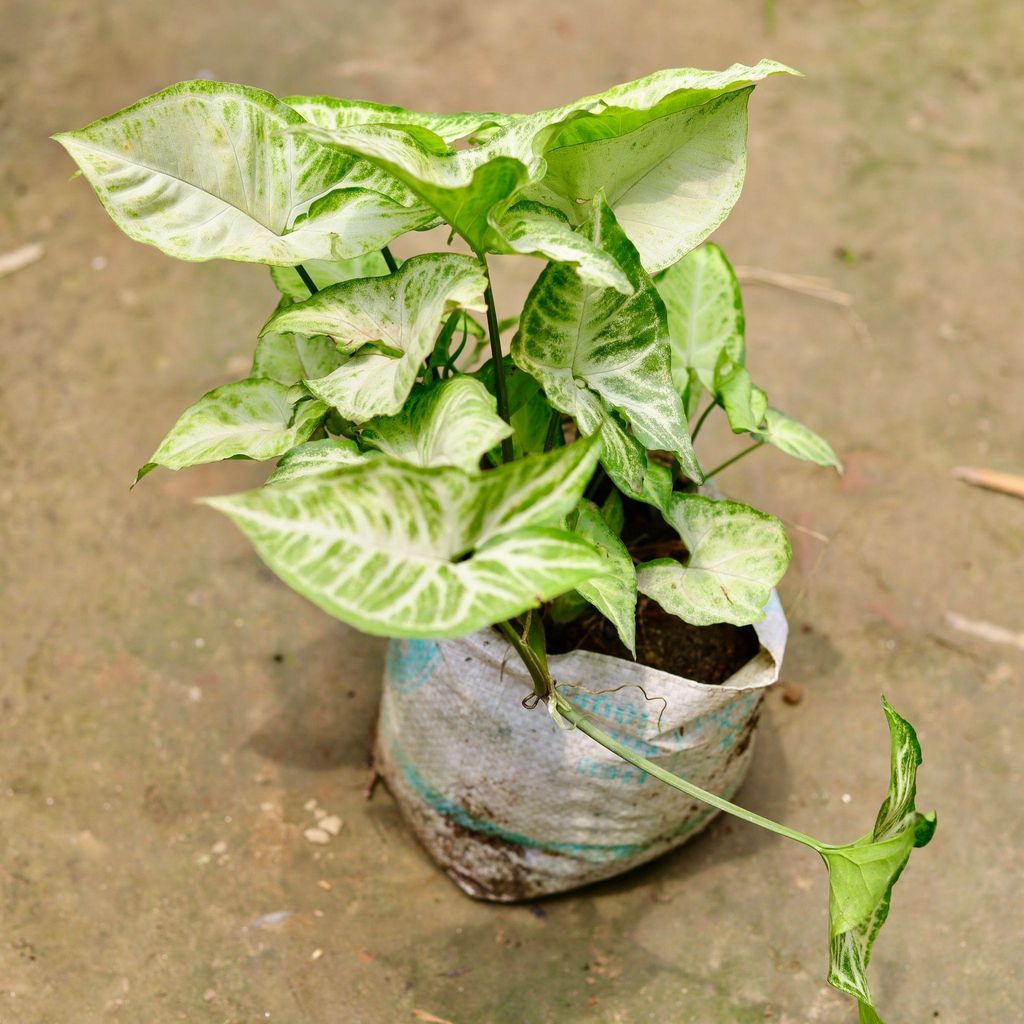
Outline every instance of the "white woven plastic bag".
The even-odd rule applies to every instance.
[[[521,702],[533,690],[528,675],[505,639],[490,629],[453,641],[390,641],[375,754],[377,766],[421,842],[447,873],[470,895],[504,902],[556,893],[618,874],[656,857],[699,833],[717,812],[647,776],[577,731],[561,728],[541,706],[528,712]],[[764,620],[754,626],[762,648],[754,658],[721,685],[705,685],[631,662],[583,650],[550,657],[549,664],[560,691],[605,731],[664,768],[719,795],[731,797],[747,773],[763,690],[778,679],[788,630],[777,596],[773,594]]]

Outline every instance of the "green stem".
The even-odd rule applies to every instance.
[[[561,426],[561,413],[557,410],[552,410],[544,443],[544,453],[553,449],[557,440]]]
[[[554,697],[556,710],[571,724],[599,744],[653,777],[675,789],[729,814],[804,845],[820,853],[825,846],[811,837],[752,812],[699,787],[660,767],[609,736],[586,719],[585,715],[556,693]]]
[[[506,423],[511,423],[506,383],[504,372],[501,342],[490,275],[485,258],[481,254],[480,258],[484,265],[487,281],[485,296],[488,332],[492,359],[494,367],[495,390],[498,413]],[[505,437],[502,442],[502,459],[506,464],[514,459],[514,449],[511,437]]]
[[[389,247],[386,245],[382,247],[381,251],[389,271],[389,273],[395,273],[398,269],[398,264]]]
[[[309,291],[311,296],[315,295],[319,290],[302,264],[298,264],[295,269],[300,278]]]
[[[553,692],[553,683],[548,672],[538,659],[536,654],[511,623],[506,621],[498,624],[497,627],[509,641],[519,655],[530,675],[534,685],[534,692],[544,700]]]
[[[709,414],[716,407],[717,402],[713,399],[705,409],[697,421],[690,435],[691,439],[691,443],[695,440]]]
[[[758,441],[705,474],[705,481],[709,480],[719,473],[761,446],[766,442]]]

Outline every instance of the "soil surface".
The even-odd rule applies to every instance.
[[[433,109],[542,109],[666,66],[721,67],[773,56],[808,76],[766,81],[752,96],[749,169],[743,196],[716,238],[743,275],[750,370],[777,406],[827,435],[847,465],[843,477],[764,449],[722,473],[721,489],[784,519],[795,555],[780,592],[792,626],[783,679],[804,689],[797,705],[769,693],[742,804],[835,843],[869,832],[885,790],[889,756],[880,693],[915,724],[924,750],[918,805],[939,811],[937,838],[910,859],[869,968],[883,1020],[943,1024],[1019,1021],[1024,916],[1006,912],[1020,887],[1024,688],[1020,567],[1024,559],[1024,502],[969,487],[951,475],[960,464],[1023,473],[1024,78],[1019,71],[1024,5],[967,0],[693,0],[583,6],[566,0],[206,3],[5,0],[0,51],[0,255],[37,243],[43,257],[0,280],[0,1015],[3,1024],[398,1024],[439,1018],[457,1024],[845,1024],[857,1010],[826,986],[826,880],[816,855],[741,823],[718,820],[698,839],[633,876],[532,906],[496,907],[468,900],[426,857],[382,788],[368,803],[366,758],[386,645],[333,622],[270,575],[228,520],[193,501],[258,485],[267,470],[241,461],[176,474],[157,469],[130,493],[127,486],[181,410],[211,388],[244,375],[275,295],[265,270],[245,265],[179,263],[121,236],[50,133],[84,125],[174,81],[206,74],[287,94],[323,93]],[[513,313],[542,267],[535,260],[493,260],[499,317]],[[696,445],[705,467],[728,459],[744,442],[710,419]],[[805,277],[826,279],[851,305],[804,294]],[[435,235],[402,243],[398,255],[445,244]],[[751,279],[782,273],[786,288]]]

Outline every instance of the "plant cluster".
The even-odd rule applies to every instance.
[[[207,501],[233,518],[274,572],[325,611],[371,634],[444,639],[495,626],[518,652],[550,713],[674,788],[817,850],[830,878],[830,983],[857,998],[862,1022],[878,1021],[865,980],[870,947],[887,913],[891,889],[914,847],[928,842],[936,821],[913,806],[919,750],[912,728],[885,703],[893,747],[890,791],[871,833],[853,844],[833,847],[755,815],[658,768],[596,727],[560,693],[546,661],[545,626],[595,609],[611,621],[625,646],[634,651],[638,592],[690,624],[755,623],[790,560],[789,542],[778,519],[700,487],[727,464],[703,472],[692,445],[711,410],[720,409],[732,430],[753,440],[737,457],[765,444],[823,466],[841,467],[827,441],[771,405],[746,368],[743,313],[738,282],[721,248],[704,241],[736,203],[745,174],[747,101],[756,82],[791,69],[766,61],[719,72],[669,70],[536,114],[466,113],[443,115],[320,96],[279,99],[259,90],[221,83],[183,82],[58,140],[77,162],[117,225],[130,236],[187,261],[223,258],[268,265],[282,297],[257,340],[250,375],[211,391],[183,413],[139,474],[234,458],[280,460],[261,489]],[[546,261],[519,317],[499,322],[487,260],[490,255],[521,255]],[[648,505],[678,534],[680,555],[636,563],[621,538],[625,518]],[[388,245],[400,235],[443,225],[467,247],[396,260]],[[501,332],[513,333],[506,356]]]

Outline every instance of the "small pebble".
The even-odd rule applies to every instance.
[[[784,702],[790,705],[797,705],[802,701],[805,692],[803,687],[797,684],[792,683],[788,683],[783,686],[782,693],[782,698]]]
[[[317,884],[322,889],[326,891],[332,891],[332,885],[329,881],[325,880],[319,880]]]
[[[341,831],[343,823],[339,816],[332,815],[323,817],[319,821],[319,827],[328,832],[333,836],[337,836]]]
[[[852,800],[852,796],[848,793],[841,794],[841,801],[845,804],[849,804]]]
[[[203,995],[203,1000],[206,1002],[210,1002],[214,1000],[216,996],[216,992],[212,989],[207,989]]]
[[[106,268],[108,264],[107,258],[101,255],[98,255],[91,260],[91,268],[97,271],[100,271]]]
[[[215,855],[220,855],[226,853],[228,848],[226,841],[220,840],[211,845],[211,852]]]
[[[303,806],[306,811],[312,811],[317,805],[317,801],[314,799],[309,799]]]
[[[318,948],[313,951],[311,955],[311,959],[315,961],[319,959],[323,956],[323,949]]]
[[[331,837],[329,833],[320,828],[313,827],[306,829],[303,833],[304,837],[311,843],[323,845],[329,843]]]

